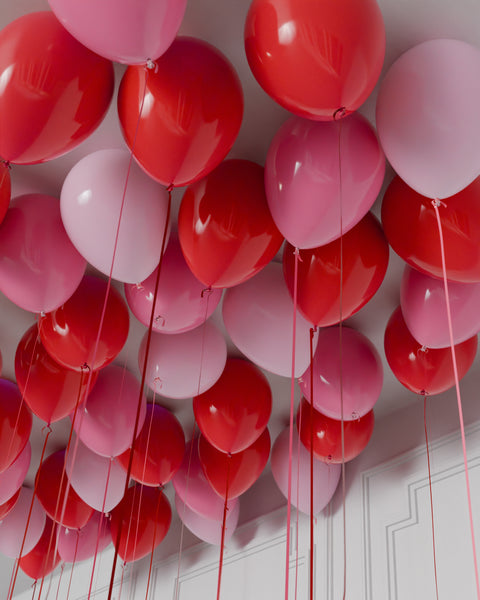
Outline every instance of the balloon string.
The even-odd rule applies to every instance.
[[[36,591],[37,580],[35,580],[32,585],[33,592],[32,596],[32,600],[34,600]]]
[[[78,531],[74,532],[77,534],[77,538],[75,546],[73,561],[70,573],[69,584],[68,584],[66,600],[68,600],[70,596],[70,593],[73,576],[74,568],[76,564],[76,560],[77,556],[79,541],[79,533]]]
[[[300,434],[297,437],[297,470],[296,493],[296,504],[297,508],[296,513],[296,537],[295,541],[296,545],[295,560],[295,600],[297,600],[298,592],[299,551],[299,508],[298,510],[299,502],[300,474],[300,443],[301,445]],[[301,431],[301,411],[299,414],[298,430]]]
[[[226,520],[228,508],[228,500],[229,484],[230,476],[231,456],[230,452],[228,455],[226,475],[226,483],[225,496],[223,516],[222,526],[221,541],[220,552],[219,567],[217,589],[217,600],[220,600],[221,585],[223,566],[224,552],[225,540]]]
[[[120,586],[119,587],[118,598],[115,600],[120,600],[121,598],[123,586],[125,570],[126,570],[126,562],[123,562],[121,570]]]
[[[58,582],[56,595],[55,600],[58,600],[59,596],[59,592],[62,579],[64,571],[65,565],[64,561],[61,566],[61,569]]]
[[[453,335],[453,329],[447,276],[445,251],[442,225],[438,208],[441,203],[437,198],[431,202],[435,211],[440,240],[440,246],[443,278],[445,294],[448,326],[455,385],[461,434],[464,464],[466,486],[468,505],[473,558],[476,584],[477,598],[480,599],[480,585],[477,558],[471,496],[467,455],[464,423],[458,373],[454,340]]]
[[[313,425],[314,415],[314,388],[313,365],[313,340],[317,327],[310,328],[310,416],[310,581],[310,600],[313,600],[314,590],[314,429]]]
[[[50,534],[48,547],[47,552],[44,559],[44,565],[48,564],[48,559],[52,550],[52,545],[53,539],[56,533],[59,535],[59,530],[56,524],[52,526]],[[44,573],[41,580],[40,588],[38,596],[38,600],[40,599],[42,593],[45,577]],[[55,552],[52,557],[56,557],[57,550],[55,545]],[[55,558],[52,559],[53,565],[55,561]],[[58,498],[57,501],[58,503]],[[56,516],[56,511],[55,514]]]
[[[156,510],[155,515],[155,520],[154,533],[152,543],[152,548],[150,556],[148,576],[145,596],[145,600],[147,600],[148,596],[151,578],[154,551],[156,547],[156,539],[158,520],[158,515],[162,496],[161,492],[158,497]]]

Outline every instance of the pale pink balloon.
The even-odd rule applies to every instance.
[[[469,185],[480,174],[480,115],[477,108],[480,104],[480,49],[462,41],[449,39],[434,39],[422,43],[410,49],[399,57],[389,69],[381,85],[377,101],[376,120],[380,140],[386,155],[394,169],[408,185],[424,196],[442,199],[452,196]]]
[[[85,272],[86,262],[71,242],[62,223],[59,200],[53,197],[41,194],[26,194],[13,199],[3,221],[0,226],[0,290],[14,303],[25,310],[38,313],[53,311],[67,301],[78,286]]]
[[[253,278],[226,291],[223,304],[223,318],[225,326],[234,344],[244,355],[261,368],[281,376],[290,377],[292,366],[293,326],[293,303],[284,279],[281,263],[272,262]],[[295,375],[300,376],[306,369],[310,361],[309,341],[311,324],[297,311],[296,318]],[[314,350],[317,342],[316,336],[314,342]]]
[[[100,553],[111,543],[110,527],[108,518],[99,512],[94,512],[92,516],[84,527],[78,530],[73,530],[62,527],[59,528],[58,547],[58,552],[63,562],[72,563],[77,563],[89,559],[94,555],[96,550]]]
[[[348,327],[332,327],[319,330],[318,341],[312,365],[308,367],[299,380],[301,390],[306,399],[311,401],[311,370],[313,365],[313,386],[314,408],[333,419],[355,420],[366,414],[373,408],[381,393],[383,382],[383,371],[381,359],[374,345],[361,333]]]
[[[12,464],[4,471],[0,475],[0,505],[6,503],[21,487],[27,474],[31,460],[31,446],[29,441],[24,448]]]
[[[291,503],[305,514],[310,514],[311,479],[310,468],[310,454],[299,440],[297,430],[293,430],[291,483]],[[326,507],[335,493],[341,474],[341,464],[328,464],[314,458],[313,463],[313,514],[317,514]],[[280,433],[273,446],[271,456],[271,465],[272,473],[278,487],[284,496],[288,499],[289,446],[289,427]]]
[[[446,300],[443,280],[434,278],[421,273],[406,265],[403,275],[401,285],[401,307],[405,322],[411,334],[420,344],[430,348],[441,348],[450,346],[450,339],[448,326]],[[480,283],[463,283],[448,281],[448,287],[452,320],[453,340],[454,344],[460,343],[480,332]]]
[[[46,514],[36,497],[34,499],[26,536],[25,533],[33,495],[33,490],[22,486],[18,500],[13,508],[0,523],[0,552],[11,558],[18,558],[21,552],[23,557],[35,547],[41,536],[46,522]],[[25,542],[22,549],[22,543],[25,536]]]
[[[385,171],[385,158],[372,127],[364,117],[356,112],[340,121],[322,122],[311,121],[297,117],[290,118],[278,131],[268,151],[265,169],[265,185],[268,204],[273,218],[282,235],[294,246],[300,248],[312,248],[324,245],[340,237],[341,230],[345,233],[361,220],[370,209],[380,191]]]
[[[202,393],[214,385],[222,373],[226,363],[227,351],[226,343],[223,336],[213,323],[207,322],[203,326],[187,332],[175,335],[168,335],[157,333],[152,333],[147,367],[146,382],[151,389],[164,397],[178,399],[186,399]],[[138,360],[141,372],[143,370],[148,332],[143,337],[140,347]]]
[[[71,169],[64,182],[61,193],[61,214],[66,231],[77,249],[89,263],[108,276],[111,270],[112,260],[115,255],[112,277],[122,282],[137,283],[147,278],[158,265],[167,215],[168,195],[164,188],[145,174],[135,162],[130,163],[130,153],[122,149],[98,150],[83,158]],[[125,186],[126,190],[122,209]],[[120,227],[117,235],[119,219]]]

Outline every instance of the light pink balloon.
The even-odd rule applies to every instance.
[[[403,275],[401,285],[401,308],[407,327],[414,338],[421,344],[429,348],[441,348],[450,346],[445,293],[443,280],[434,278],[421,273],[406,265]],[[462,283],[449,281],[448,287],[452,320],[453,338],[454,344],[460,343],[480,332],[480,283]]]
[[[94,452],[105,457],[117,456],[131,446],[133,439],[137,409],[140,395],[140,384],[132,373],[116,365],[109,365],[100,371],[94,387],[83,407],[75,419],[74,428],[82,442]],[[146,414],[146,398],[142,394],[140,416],[137,435],[141,430]]]
[[[281,263],[272,262],[253,278],[226,291],[223,304],[223,317],[225,326],[233,342],[242,353],[258,366],[278,375],[291,377],[293,329],[293,303],[284,280]],[[295,377],[300,376],[306,369],[310,361],[309,341],[311,324],[297,311],[296,320],[296,340]],[[316,336],[314,342],[314,350],[317,342]]]
[[[0,505],[6,503],[21,487],[27,474],[31,460],[31,446],[29,441],[24,448],[12,464],[4,471],[0,475]]]
[[[170,239],[162,261],[157,298],[155,304],[155,315],[152,328],[159,333],[181,333],[194,329],[203,323],[214,311],[220,301],[223,291],[219,289],[205,290],[205,286],[191,272],[183,256],[177,236],[172,235]],[[125,293],[128,305],[137,319],[149,328],[158,268],[153,273],[144,281],[139,284],[125,284]]]
[[[99,512],[94,512],[92,516],[84,527],[78,530],[73,530],[62,527],[59,528],[58,548],[58,552],[63,562],[76,563],[86,560],[94,556],[97,546],[98,540],[98,553],[102,552],[111,542],[110,527],[108,519]]]
[[[142,64],[163,54],[173,41],[177,33],[183,18],[186,6],[186,0],[100,0],[84,0],[80,3],[69,0],[49,0],[49,4],[56,16],[69,32],[84,45],[100,55],[112,60],[128,64]]]
[[[164,188],[145,174],[134,161],[130,166],[130,153],[123,149],[99,150],[83,158],[71,169],[64,182],[61,194],[61,214],[66,231],[77,249],[89,263],[108,276],[115,249],[115,259],[112,277],[122,282],[137,283],[147,278],[158,265],[167,215],[168,197]],[[122,202],[128,172],[128,180],[122,211]],[[120,227],[117,242],[116,238],[119,219]]]
[[[480,174],[480,117],[477,108],[480,104],[480,49],[461,41],[449,39],[434,39],[420,44],[405,52],[390,68],[382,82],[377,100],[376,121],[380,140],[386,155],[394,169],[407,184],[421,194],[431,198],[447,198],[462,190]]]
[[[182,399],[189,398],[202,393],[214,385],[222,373],[226,363],[227,351],[226,343],[223,336],[213,323],[207,321],[204,326],[187,332],[175,335],[166,335],[158,333],[152,333],[147,369],[146,380],[149,387],[157,393],[167,398]],[[147,332],[141,342],[138,359],[141,372],[145,358]]]
[[[313,359],[313,385],[314,407],[332,419],[342,419],[341,401],[343,397],[343,420],[355,420],[366,414],[373,408],[381,393],[383,382],[383,371],[381,359],[374,345],[362,334],[348,327],[341,327],[341,339],[339,326],[319,330],[317,347]],[[301,390],[306,399],[311,401],[311,366],[309,366],[299,380]]]
[[[33,495],[33,490],[22,486],[18,500],[13,508],[0,523],[0,552],[11,558],[18,558],[21,551],[23,556],[29,553],[35,546],[41,537],[46,521],[46,514],[36,497],[34,500],[24,544],[22,551],[22,543],[24,538]]]
[[[356,112],[341,121],[317,122],[295,117],[288,120],[278,131],[269,149],[265,167],[265,185],[268,204],[273,218],[282,235],[294,246],[300,248],[314,248],[328,243],[340,237],[340,223],[344,234],[360,221],[370,209],[380,191],[385,171],[385,158],[372,127],[364,117]]]
[[[299,440],[297,432],[294,428],[293,435],[291,482],[292,480],[291,495],[291,503],[305,514],[310,514],[311,476],[310,471],[310,454]],[[313,465],[313,487],[314,491],[313,504],[313,513],[317,514],[327,506],[334,494],[340,478],[341,470],[341,464],[327,464],[314,458]],[[273,446],[271,456],[271,467],[273,476],[282,494],[288,499],[289,441],[289,429],[287,428],[280,433]]]
[[[64,303],[73,293],[78,286],[85,272],[86,262],[70,241],[61,220],[59,200],[50,196],[39,194],[27,194],[13,199],[3,221],[0,226],[0,290],[14,303],[25,310],[38,313],[53,311]]]

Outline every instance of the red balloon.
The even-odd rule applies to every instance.
[[[284,240],[274,223],[267,204],[264,185],[264,168],[257,164],[246,160],[226,160],[205,178],[189,187],[184,194],[179,211],[178,224],[179,237],[183,253],[191,270],[197,278],[207,286],[218,288],[231,287],[245,281],[253,276],[274,258]]]
[[[8,209],[11,198],[11,185],[10,170],[8,166],[5,162],[0,162],[0,223],[2,223]]]
[[[387,270],[389,254],[388,244],[378,221],[372,213],[368,213],[360,222],[343,236],[343,241],[339,239],[318,248],[300,250],[300,260],[298,266],[298,275],[297,294],[298,308],[305,318],[316,326],[326,327],[340,322],[340,281],[341,257],[343,253],[342,304],[342,319],[346,319],[362,308],[373,296],[381,285]],[[285,279],[292,298],[294,289],[294,247],[287,243],[284,250],[283,261]]]
[[[205,437],[199,436],[198,449],[200,462],[204,473],[209,483],[218,494],[226,499],[227,493],[227,473],[228,475],[228,499],[236,498],[242,494],[256,482],[267,464],[270,452],[271,442],[268,428],[266,428],[257,440],[243,451],[231,455],[221,452],[209,443]]]
[[[114,508],[111,514],[111,533],[113,542],[116,546],[119,528],[121,528],[118,553],[124,562],[130,562],[138,560],[152,553],[164,538],[169,529],[172,515],[170,505],[167,498],[160,489],[137,484],[129,488],[121,502]]]
[[[22,164],[40,163],[60,156],[77,146],[96,129],[105,116],[113,94],[114,84],[114,75],[112,63],[87,49],[69,34],[50,11],[27,14],[15,20],[0,32],[0,78],[3,83],[0,89],[0,156],[13,163]]]
[[[148,403],[145,420],[142,428],[135,441],[131,475],[134,480],[148,486],[162,486],[169,482],[180,467],[185,451],[185,436],[182,428],[175,416],[166,409],[156,404]],[[130,449],[116,457],[123,468],[127,471],[130,454]]]
[[[23,401],[17,385],[5,379],[0,379],[0,474],[4,471],[13,463],[25,446],[30,436],[32,425],[32,416],[30,411]]]
[[[297,413],[297,427],[301,441],[309,452],[311,447],[311,424],[313,424],[313,454],[318,459],[330,463],[342,463],[342,444],[341,421],[332,419],[315,410],[307,400],[303,398]],[[356,457],[365,449],[372,435],[374,426],[374,415],[373,410],[356,420],[344,421],[344,462],[348,462]]]
[[[455,382],[451,351],[450,347],[434,349],[424,347],[412,336],[407,327],[399,306],[391,316],[386,327],[384,339],[385,354],[389,365],[396,378],[408,389],[418,394],[436,395],[443,392],[454,386]],[[454,345],[459,379],[463,377],[471,367],[475,358],[478,343],[476,335],[461,343]]]
[[[123,134],[137,161],[149,175],[165,185],[184,186],[203,177],[219,164],[228,153],[238,134],[243,114],[243,94],[239,79],[234,69],[224,55],[205,41],[186,37],[178,37],[169,48],[155,63],[155,70],[146,71],[144,66],[132,66],[127,69],[121,83],[118,96],[118,112]]]
[[[18,344],[15,357],[15,372],[17,383],[26,403],[37,416],[48,424],[55,422],[67,416],[75,410],[75,406],[85,400],[88,394],[88,382],[91,381],[90,390],[96,380],[98,374],[93,372],[91,376],[64,367],[54,361],[46,351],[40,340],[38,327],[36,324],[28,329]]]
[[[67,487],[68,479],[65,469],[65,450],[60,450],[48,456],[39,467],[36,478],[37,489],[36,494],[38,499],[48,516],[58,523],[70,529],[79,529],[83,527],[93,514],[93,509],[82,500],[71,486],[69,486],[63,519],[62,514],[65,495]],[[75,451],[72,446],[70,452]]]
[[[11,498],[2,504],[0,506],[0,521],[4,519],[14,507],[20,495],[21,487]]]
[[[416,269],[433,277],[442,278],[443,274],[439,235],[436,215],[431,199],[421,195],[412,189],[396,175],[385,192],[382,204],[382,222],[385,234],[394,251],[405,261]],[[480,176],[463,190],[451,197],[444,200],[439,209],[444,241],[447,276],[450,280],[467,283],[480,282]]]
[[[250,67],[258,82],[273,99],[292,113],[315,120],[332,120],[337,110],[344,108],[347,114],[357,109],[372,92],[382,69],[385,51],[385,30],[381,12],[375,0],[346,0],[341,3],[330,0],[253,0],[248,13],[245,26],[245,48]]]
[[[27,554],[21,557],[19,561],[19,565],[23,572],[35,580],[41,579],[53,571],[60,562],[61,558],[57,551],[54,555],[56,543],[56,532],[57,524],[47,516],[43,532],[39,540],[33,549]]]
[[[193,399],[193,407],[196,420],[200,430],[207,440],[216,448],[222,452],[229,453],[235,453],[243,451],[258,439],[267,426],[272,407],[272,395],[268,381],[261,371],[253,364],[243,359],[229,358],[222,374],[218,381],[207,391]]]
[[[129,328],[129,314],[127,305],[118,291],[110,286],[104,318],[97,348],[96,344],[107,287],[107,282],[99,278],[86,275],[75,292],[67,302],[57,309],[41,317],[39,325],[41,340],[46,350],[55,361],[68,368],[79,371],[87,365],[92,370],[100,369],[113,361],[123,347],[127,339]]]

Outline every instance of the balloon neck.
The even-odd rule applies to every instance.
[[[345,107],[340,107],[335,111],[333,115],[333,119],[334,121],[339,120],[345,117],[347,113],[347,111]]]
[[[158,66],[156,62],[155,62],[151,59],[147,59],[145,66],[147,70],[152,70],[155,72],[157,72],[158,68]]]
[[[11,170],[12,168],[12,166],[10,162],[11,161],[5,160],[0,161],[5,165],[5,167]]]

